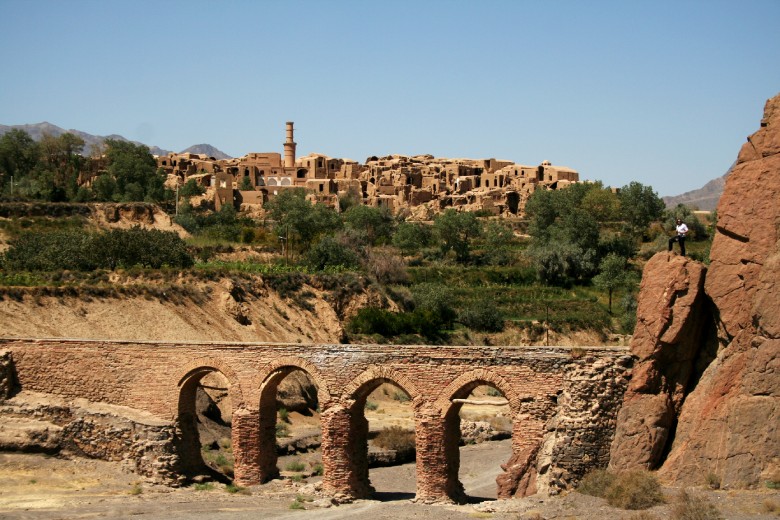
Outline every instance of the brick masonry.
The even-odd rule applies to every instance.
[[[229,380],[236,482],[245,486],[278,477],[275,443],[276,392],[279,382],[293,370],[304,370],[318,387],[322,429],[323,487],[328,493],[353,498],[368,496],[372,490],[368,476],[367,447],[367,422],[363,414],[366,397],[383,382],[392,382],[410,394],[415,412],[417,453],[417,499],[428,502],[464,499],[463,487],[458,478],[459,405],[451,400],[467,397],[475,387],[484,384],[496,387],[508,399],[513,419],[513,454],[498,479],[500,497],[520,496],[538,491],[554,492],[572,485],[589,467],[604,466],[614,431],[614,421],[626,386],[631,360],[625,347],[580,348],[575,356],[569,347],[489,347],[211,343],[181,343],[68,340],[0,339],[0,380],[14,380],[22,390],[133,408],[148,413],[172,426],[170,437],[144,458],[145,463],[158,452],[169,464],[150,473],[175,475],[200,461],[199,446],[192,444],[195,388],[202,377],[217,370]]]

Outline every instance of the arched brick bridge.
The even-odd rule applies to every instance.
[[[169,426],[170,435],[152,457],[167,452],[174,472],[182,468],[197,447],[181,441],[194,423],[195,391],[202,376],[219,371],[228,381],[232,408],[232,434],[235,482],[245,485],[263,482],[278,476],[275,434],[277,385],[292,371],[303,370],[316,383],[321,411],[323,484],[325,492],[363,498],[371,493],[367,459],[368,423],[363,414],[367,396],[382,383],[391,382],[409,393],[415,413],[417,500],[463,500],[463,487],[459,480],[459,401],[480,385],[494,386],[508,399],[513,421],[512,455],[498,479],[500,495],[507,496],[550,490],[557,480],[580,476],[589,466],[605,464],[630,361],[624,347],[572,349],[567,347],[489,347],[140,342],[48,339],[0,339],[0,351],[9,359],[6,380],[14,379],[16,388],[132,408],[149,413]]]

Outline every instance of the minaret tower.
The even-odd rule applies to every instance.
[[[296,144],[293,139],[293,122],[286,122],[286,140],[284,144],[284,168],[292,168],[295,166],[296,150]]]

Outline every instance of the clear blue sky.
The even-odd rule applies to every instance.
[[[634,180],[653,186],[659,195],[671,195],[697,188],[728,170],[746,137],[758,129],[765,101],[780,92],[780,0],[460,1],[346,1],[0,0],[0,125],[46,122],[98,135],[117,134],[174,151],[206,142],[236,157],[252,151],[282,151],[285,121],[295,121],[298,156],[313,152],[363,161],[368,155],[429,153],[436,156],[507,159],[532,166],[546,160],[580,170],[581,177],[620,187]]]

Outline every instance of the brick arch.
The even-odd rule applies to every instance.
[[[228,393],[230,397],[232,415],[243,407],[243,395],[238,377],[229,365],[219,358],[209,357],[193,359],[184,366],[182,377],[177,382],[174,390],[176,398],[173,413],[174,420],[177,426],[178,434],[173,442],[174,448],[179,460],[178,469],[183,475],[190,476],[200,474],[204,471],[209,471],[201,455],[200,438],[197,425],[197,411],[196,398],[198,385],[203,376],[213,372],[219,372],[228,380]]]
[[[384,366],[371,365],[363,372],[347,384],[342,394],[342,399],[346,402],[354,399],[357,391],[364,385],[370,381],[380,379],[387,380],[397,385],[409,394],[412,401],[413,406],[417,406],[421,401],[423,395],[410,378],[406,376],[394,369]]]
[[[277,359],[266,366],[257,376],[254,380],[251,386],[251,392],[258,392],[256,401],[259,401],[260,395],[264,386],[275,372],[288,367],[301,370],[307,373],[312,379],[317,387],[318,401],[322,407],[332,399],[330,389],[322,372],[312,363],[302,358],[294,356],[284,356]]]
[[[435,403],[442,416],[446,415],[452,405],[452,400],[461,390],[470,385],[478,386],[482,384],[489,384],[495,386],[505,396],[509,403],[510,409],[513,417],[516,415],[520,408],[521,401],[519,396],[513,391],[511,385],[501,376],[489,370],[482,368],[478,368],[462,374],[443,389]]]
[[[179,394],[184,384],[193,377],[197,375],[204,375],[209,372],[216,371],[220,372],[229,381],[229,394],[231,398],[232,410],[233,412],[244,405],[243,391],[237,375],[231,367],[221,359],[212,357],[206,357],[195,359],[185,365],[183,370],[183,374],[176,384],[175,391],[176,399],[172,402],[176,403],[176,408],[172,411],[175,417],[178,413]]]

